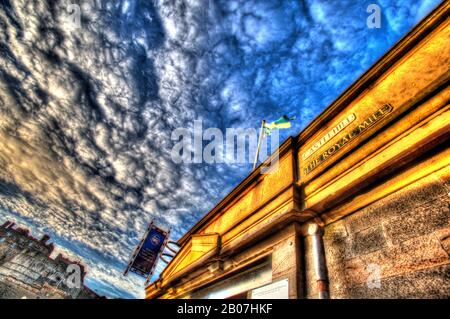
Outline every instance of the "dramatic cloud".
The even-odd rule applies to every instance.
[[[281,132],[283,139],[300,131],[380,56],[436,5],[439,1],[378,1],[382,11],[382,29],[369,29],[366,25],[368,1],[273,1],[143,0],[37,1],[3,0],[0,11],[0,220],[13,219],[39,233],[47,232],[66,251],[83,259],[89,271],[88,284],[101,293],[114,297],[143,297],[142,279],[120,276],[129,257],[151,219],[173,230],[173,240],[178,238],[242,179],[251,170],[251,164],[236,165],[176,164],[171,160],[171,132],[177,127],[191,127],[194,120],[203,120],[204,128],[257,127],[262,119],[273,120],[284,114],[298,115],[293,130]],[[75,3],[81,8],[79,28],[73,7]]]

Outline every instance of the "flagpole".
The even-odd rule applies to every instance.
[[[264,126],[266,121],[264,120],[262,120],[262,122],[259,136],[258,140],[258,144],[256,152],[255,157],[253,168],[253,170],[255,169],[258,161],[259,153],[262,139],[263,131]]]

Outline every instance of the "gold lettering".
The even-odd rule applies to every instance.
[[[356,119],[356,115],[352,113],[345,118],[329,131],[321,138],[312,145],[306,152],[302,154],[303,159],[305,160],[311,156],[314,153],[322,146],[338,134],[346,127],[352,122]]]
[[[387,114],[391,112],[394,108],[389,104],[385,104],[380,109],[373,113],[349,133],[342,138],[335,144],[327,149],[327,150],[310,162],[304,170],[304,174],[308,174],[328,158],[336,153],[355,138],[373,126]],[[303,154],[304,160],[315,152],[314,151],[327,141],[333,137],[357,117],[353,114],[342,121],[329,132],[311,148]]]

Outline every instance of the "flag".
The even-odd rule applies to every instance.
[[[267,136],[271,135],[272,130],[275,129],[281,129],[290,128],[291,126],[291,121],[295,120],[295,117],[289,117],[285,114],[284,116],[277,120],[273,122],[269,123],[264,123],[264,125],[263,130],[265,135]]]

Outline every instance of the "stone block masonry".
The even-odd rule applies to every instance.
[[[17,227],[11,222],[7,222],[0,227],[0,299],[94,299],[99,297],[95,292],[86,287],[83,283],[86,272],[83,265],[77,262],[71,261],[59,254],[55,259],[50,257],[54,249],[54,245],[48,242],[50,237],[45,235],[39,240],[31,236],[28,230]]]
[[[386,197],[344,218],[325,227],[324,241],[325,243],[327,264],[330,276],[330,298],[450,298],[450,198],[447,180],[433,174],[428,177],[418,181],[401,190]]]

